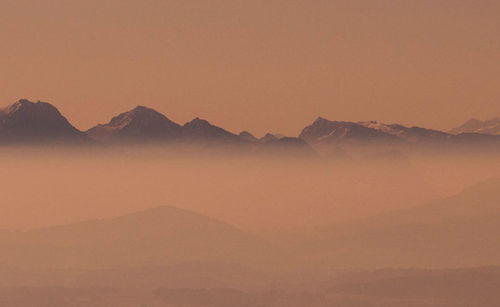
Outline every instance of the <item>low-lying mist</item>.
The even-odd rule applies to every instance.
[[[463,188],[489,178],[500,177],[500,159],[492,155],[471,156],[449,155],[424,155],[412,156],[390,153],[360,158],[297,158],[272,155],[243,155],[209,152],[181,153],[155,147],[129,149],[37,148],[3,148],[0,157],[0,168],[4,179],[2,185],[2,205],[0,209],[0,229],[28,229],[59,224],[65,224],[92,218],[112,217],[143,209],[164,205],[187,209],[219,219],[246,230],[257,231],[283,230],[321,225],[374,215],[396,209],[407,208],[459,192]]]

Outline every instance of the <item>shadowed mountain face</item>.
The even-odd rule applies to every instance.
[[[314,150],[305,142],[296,138],[277,137],[270,134],[259,140],[249,133],[245,131],[237,135],[212,124],[205,120],[197,118],[181,126],[171,121],[161,113],[145,107],[139,106],[132,110],[121,114],[113,118],[108,124],[95,126],[86,132],[92,138],[105,143],[133,142],[138,143],[162,143],[175,142],[182,145],[205,146],[227,145],[244,149],[250,153],[279,153],[297,155],[315,155]]]
[[[348,122],[330,121],[320,117],[309,126],[303,129],[299,137],[309,143],[314,145],[348,141],[378,141],[391,142],[398,141],[398,138],[384,131],[371,128],[358,123]]]
[[[215,142],[226,143],[239,143],[243,141],[239,136],[211,124],[207,121],[199,118],[196,118],[191,121],[187,123],[183,126],[184,130],[184,137],[189,141],[194,141],[211,143]]]
[[[432,142],[439,141],[439,142],[448,140],[452,137],[447,133],[435,130],[418,127],[406,127],[402,125],[396,124],[392,124],[388,125],[374,121],[361,123],[365,127],[381,131],[397,137],[405,141],[410,142]]]
[[[475,119],[471,119],[460,126],[449,131],[453,134],[470,133],[486,134],[493,135],[500,135],[500,118],[493,118],[493,119],[482,121]]]
[[[102,125],[98,125],[88,130],[87,133],[91,138],[104,142],[118,143],[123,142],[148,143],[166,143],[174,141],[182,143],[213,144],[216,143],[236,143],[247,142],[248,135],[239,136],[211,124],[208,121],[197,118],[189,122],[182,126],[170,120],[162,114],[152,109],[142,106],[138,106],[132,110],[121,114],[113,118],[109,123]]]
[[[259,140],[256,137],[247,131],[242,131],[239,135],[239,137],[243,140],[250,142],[256,142]]]
[[[265,133],[267,134],[265,135],[259,139],[259,142],[262,143],[267,143],[277,141],[285,137],[282,135],[278,135],[269,133]]]
[[[162,114],[152,109],[142,106],[138,106],[132,110],[121,114],[111,119],[109,123],[102,125],[97,125],[86,132],[92,138],[102,141],[138,141],[142,142],[159,141],[167,141],[178,140],[182,135],[182,127],[170,120]]]
[[[268,133],[257,141],[261,142],[259,143],[265,143],[279,140],[279,137],[276,136],[270,133]]]
[[[37,143],[70,142],[87,142],[88,138],[84,134],[74,127],[62,116],[58,110],[49,103],[41,102],[33,102],[22,99],[0,111],[0,142],[5,143]]]
[[[265,249],[265,245],[253,237],[227,224],[187,211],[171,207],[159,207],[152,209],[108,220],[98,220],[26,232],[15,232],[0,237],[0,247],[2,251],[2,264],[7,265],[38,268],[100,268],[134,265],[169,265],[192,261],[254,262]]]
[[[182,126],[170,120],[164,115],[150,108],[140,106],[114,117],[106,124],[100,124],[83,133],[74,127],[51,104],[40,102],[34,103],[23,99],[0,111],[0,143],[53,143],[90,142],[94,140],[102,143],[123,144],[135,143],[160,144],[172,143],[207,146],[222,145],[244,145],[246,152],[264,152],[269,150],[256,145],[268,143],[292,150],[285,152],[304,151],[305,144],[284,136],[269,134],[259,139],[247,132],[237,135],[197,117]],[[317,149],[321,149],[326,156],[338,156],[338,152],[343,152],[339,146],[366,145],[396,146],[413,144],[417,146],[422,145],[433,145],[428,148],[449,148],[473,150],[490,150],[500,148],[500,126],[498,118],[483,122],[472,120],[452,132],[460,134],[450,134],[440,131],[416,127],[407,127],[396,124],[389,125],[373,121],[369,122],[356,122],[330,121],[320,117],[310,125],[303,129],[298,138]]]
[[[377,142],[397,144],[403,142],[413,143],[420,142],[432,142],[449,140],[452,136],[440,131],[416,127],[409,128],[401,125],[395,124],[388,125],[374,121],[354,123],[355,122],[346,122],[330,121],[323,118],[319,118],[303,130],[299,137],[311,144],[325,144],[339,142]]]
[[[346,122],[330,121],[319,117],[315,122],[303,129],[299,137],[310,144],[325,155],[330,155],[333,147],[338,151],[339,145],[343,149],[348,146],[354,153],[360,149],[365,149],[380,150],[384,148],[397,148],[410,151],[429,150],[446,152],[455,151],[463,153],[466,152],[485,152],[493,150],[498,150],[500,147],[500,135],[494,135],[478,133],[469,133],[451,134],[440,131],[418,127],[407,127],[397,124],[385,124],[374,121],[366,122]]]

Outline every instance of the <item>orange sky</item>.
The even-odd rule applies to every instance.
[[[79,129],[86,129],[98,122],[107,122],[111,116],[140,104],[154,107],[179,124],[199,116],[235,132],[245,129],[260,135],[267,131],[278,133],[296,134],[319,115],[334,120],[376,120],[448,129],[472,117],[484,119],[500,115],[500,1],[496,0],[339,0],[279,0],[79,0],[0,0],[0,103],[5,105],[22,97],[53,102]]]

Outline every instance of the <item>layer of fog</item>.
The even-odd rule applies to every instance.
[[[282,230],[321,225],[374,215],[396,209],[412,207],[436,199],[455,194],[464,188],[490,178],[500,177],[500,159],[492,155],[396,155],[390,153],[362,158],[316,159],[297,159],[272,156],[262,157],[215,154],[176,154],[159,149],[119,149],[109,150],[75,149],[69,150],[25,147],[21,148],[2,149],[0,160],[2,195],[0,209],[0,229],[26,229],[74,222],[93,218],[112,217],[139,210],[164,205],[175,206],[216,218],[245,230],[258,231]]]

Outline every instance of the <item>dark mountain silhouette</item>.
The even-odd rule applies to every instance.
[[[267,134],[258,140],[261,143],[265,143],[279,140],[279,137],[276,136],[270,133],[265,133]]]
[[[450,130],[450,134],[472,133],[483,134],[496,135],[500,135],[500,118],[494,118],[492,119],[483,121],[475,119],[471,119],[460,126],[456,128]]]
[[[2,251],[2,263],[9,266],[44,268],[109,268],[123,266],[163,265],[172,265],[192,261],[210,261],[234,263],[252,263],[265,254],[266,246],[256,238],[222,222],[192,212],[171,207],[163,206],[111,219],[97,220],[25,232],[15,232],[0,240],[0,247]]]
[[[162,114],[152,109],[142,106],[137,107],[112,118],[110,122],[106,124],[100,124],[88,130],[87,133],[92,138],[102,141],[123,141],[150,142],[154,141],[159,142],[178,140],[182,137],[183,130],[181,126],[170,120]]]
[[[224,129],[211,124],[207,121],[197,117],[183,126],[184,130],[184,136],[187,140],[192,142],[211,143],[239,143],[243,140],[239,136],[225,130]]]
[[[375,141],[394,142],[400,139],[385,131],[367,127],[360,123],[336,121],[332,121],[319,117],[310,125],[303,129],[298,137],[313,145],[333,143],[338,142],[355,141],[360,142]]]
[[[311,144],[340,143],[341,142],[376,142],[393,143],[397,144],[402,142],[409,143],[438,142],[448,141],[453,137],[450,134],[436,130],[422,128],[420,127],[407,127],[397,124],[392,124],[388,125],[374,121],[366,122],[348,122],[330,121],[320,117],[309,126],[303,129],[299,137]]]
[[[259,139],[245,131],[237,135],[197,117],[182,126],[172,121],[162,114],[150,108],[140,106],[114,117],[106,124],[100,124],[83,133],[71,125],[60,113],[57,109],[48,103],[40,102],[34,103],[23,99],[0,111],[0,143],[37,143],[41,144],[55,142],[63,143],[80,142],[93,143],[89,140],[96,140],[102,143],[166,143],[177,142],[186,144],[211,145],[248,145],[254,143],[266,143],[287,138],[282,135],[267,134]],[[407,127],[397,124],[385,124],[374,121],[366,122],[357,122],[331,121],[320,117],[301,131],[299,138],[314,146],[320,145],[363,144],[398,145],[407,144],[431,144],[439,147],[458,145],[464,148],[488,149],[500,146],[499,124],[500,118],[482,122],[474,119],[454,130],[452,134],[436,130],[417,127]],[[280,143],[292,144],[290,138]],[[296,146],[301,143],[294,140]]]
[[[104,142],[117,143],[128,143],[132,142],[137,143],[166,143],[170,142],[206,145],[209,144],[221,144],[246,143],[250,142],[253,136],[247,132],[239,136],[211,124],[207,121],[199,118],[196,118],[182,126],[170,120],[162,114],[150,108],[139,106],[131,110],[114,117],[109,123],[102,125],[98,125],[88,130],[87,133],[91,138]]]
[[[182,126],[170,120],[164,115],[150,108],[139,106],[132,110],[113,117],[109,123],[97,125],[86,132],[92,138],[104,142],[113,142],[162,143],[175,141],[182,143],[201,143],[206,144],[239,142],[249,137],[246,133],[241,137],[209,123],[208,121],[196,118]]]
[[[259,140],[256,137],[247,131],[242,131],[239,135],[239,137],[243,140],[250,142],[256,142]]]
[[[404,140],[408,142],[430,142],[437,141],[442,142],[451,139],[452,136],[447,133],[441,131],[430,129],[423,128],[419,127],[406,127],[402,125],[396,124],[385,124],[374,121],[358,123],[366,127],[384,132],[392,135]]]
[[[63,143],[88,142],[89,140],[83,133],[71,125],[67,120],[55,107],[48,103],[39,101],[35,103],[25,99],[22,99],[5,108],[0,110],[0,142],[5,143],[48,143],[59,142]]]
[[[95,126],[86,132],[90,137],[101,142],[118,144],[124,142],[128,144],[132,142],[141,143],[159,143],[174,142],[179,145],[184,146],[207,146],[229,145],[237,147],[245,152],[252,153],[258,152],[273,153],[281,152],[281,153],[294,155],[298,153],[311,155],[315,154],[314,150],[305,142],[296,138],[290,138],[268,134],[264,138],[258,139],[248,132],[244,131],[237,135],[214,125],[205,120],[197,118],[181,126],[171,121],[159,112],[149,108],[139,106],[132,110],[121,114],[115,117],[107,124]]]
[[[419,127],[408,127],[397,124],[385,124],[374,121],[366,122],[348,122],[330,121],[320,117],[310,125],[303,129],[299,137],[312,145],[316,149],[321,149],[324,154],[328,154],[328,147],[347,145],[363,145],[402,146],[408,149],[424,149],[473,151],[492,150],[500,148],[500,135],[493,135],[477,133],[461,133],[456,135],[436,130]]]

